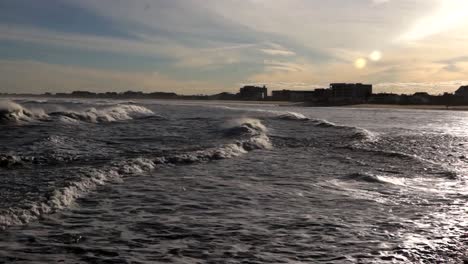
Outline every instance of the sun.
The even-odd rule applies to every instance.
[[[376,50],[374,51],[369,55],[369,59],[373,61],[378,61],[382,59],[382,53],[380,51]]]
[[[358,69],[364,69],[367,65],[367,60],[363,58],[361,58],[357,59],[354,63],[354,66]]]

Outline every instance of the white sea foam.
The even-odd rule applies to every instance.
[[[286,112],[288,113],[280,114],[278,117],[278,119],[287,120],[294,120],[305,121],[310,119],[308,118],[302,114],[294,112]]]
[[[19,122],[42,121],[47,121],[57,120],[64,123],[73,124],[80,122],[97,123],[122,121],[151,116],[155,116],[155,113],[151,110],[143,106],[128,104],[121,104],[98,108],[90,108],[82,110],[69,110],[65,109],[61,111],[46,114],[43,109],[28,109],[17,103],[3,100],[5,101],[0,101],[0,122]]]
[[[52,213],[70,206],[80,197],[96,189],[97,187],[113,181],[121,181],[125,177],[133,175],[140,175],[153,170],[162,165],[176,165],[189,164],[201,162],[209,162],[214,160],[227,159],[239,156],[253,150],[260,149],[268,149],[272,147],[270,140],[266,133],[267,129],[260,121],[255,119],[244,118],[229,121],[228,123],[232,128],[245,126],[256,131],[247,138],[240,139],[235,142],[218,147],[212,148],[164,157],[158,157],[153,159],[143,158],[139,158],[117,162],[103,169],[96,169],[81,172],[80,180],[71,183],[66,187],[55,190],[48,198],[47,201],[33,204],[28,208],[17,208],[2,212],[0,216],[0,228],[5,228],[12,225],[21,225],[37,219],[42,215]],[[49,139],[53,143],[61,144],[64,138],[53,137]]]
[[[227,121],[225,125],[227,135],[231,136],[242,137],[235,142],[223,146],[171,156],[159,161],[160,163],[181,164],[188,164],[198,162],[203,162],[215,160],[233,158],[241,155],[253,150],[262,149],[271,149],[272,147],[271,141],[267,135],[267,129],[259,120],[250,118],[241,118]]]
[[[29,121],[40,118],[43,118],[47,116],[42,110],[38,109],[29,109],[25,108],[19,104],[8,100],[0,100],[0,122],[3,121],[17,122],[20,121]]]
[[[52,116],[58,116],[62,121],[70,123],[75,121],[72,120],[94,123],[110,122],[130,120],[134,118],[137,118],[155,115],[154,112],[142,106],[134,105],[117,105],[98,109],[94,108],[90,108],[83,111],[68,111],[56,112],[49,114]]]
[[[83,172],[79,181],[72,182],[66,187],[55,190],[45,202],[40,202],[35,204],[31,204],[29,208],[14,208],[0,214],[0,229],[15,225],[21,225],[37,219],[42,215],[53,213],[59,210],[69,207],[80,197],[94,190],[99,186],[103,185],[108,182],[121,180],[123,176],[129,175],[140,174],[152,170],[157,166],[151,160],[139,158],[129,161],[125,161],[105,169],[99,170],[94,170]]]
[[[260,120],[251,118],[237,118],[239,119],[234,119],[227,121],[223,126],[227,129],[227,133],[230,134],[236,135],[247,134],[254,135],[263,134],[267,133],[267,128],[262,124]]]

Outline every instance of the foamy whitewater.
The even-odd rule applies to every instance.
[[[0,99],[0,263],[462,263],[468,256],[467,184],[468,154],[468,113],[443,111],[331,108],[296,108],[265,105],[176,101],[130,101],[61,99],[16,99]]]

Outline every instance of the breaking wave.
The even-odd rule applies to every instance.
[[[295,120],[304,121],[311,120],[302,114],[293,112],[287,112],[287,113],[279,115],[277,118],[283,120]]]
[[[376,175],[368,173],[352,173],[341,178],[342,180],[351,181],[362,182],[378,184],[384,184],[401,185],[405,185],[405,184],[404,180],[399,178]]]
[[[23,160],[21,157],[13,155],[10,155],[0,154],[0,168],[10,168],[14,167],[21,166],[23,162]]]
[[[377,134],[363,128],[336,124],[327,120],[319,119],[312,119],[311,121],[316,127],[330,128],[348,130],[352,132],[351,137],[351,138],[359,143],[369,142],[373,142],[378,141],[379,138]],[[351,143],[355,143],[357,142],[353,142]]]
[[[32,110],[25,108],[18,104],[11,101],[2,100],[0,103],[0,123],[9,122],[19,122],[21,121],[26,122],[41,118],[48,116],[41,110]]]
[[[267,135],[267,128],[258,120],[245,118],[241,119],[231,120],[227,125],[228,127],[226,131],[235,131],[242,138],[232,143],[217,147],[184,153],[152,158],[139,158],[115,162],[106,168],[102,169],[96,169],[80,172],[80,180],[71,183],[66,187],[54,191],[48,197],[47,201],[31,205],[29,208],[20,208],[10,209],[0,213],[0,229],[15,225],[21,225],[37,219],[43,215],[53,213],[57,211],[68,207],[74,203],[76,199],[84,195],[109,182],[120,181],[129,176],[144,174],[164,165],[184,165],[207,162],[237,157],[250,151],[261,149],[268,149],[272,148],[271,142]],[[24,161],[20,157],[12,156],[0,157],[0,165],[10,166],[14,166]],[[245,138],[242,136],[249,136]]]
[[[319,119],[313,119],[311,120],[314,125],[320,127],[329,127],[340,128],[344,128],[344,126],[341,126],[331,122],[327,120]]]
[[[49,116],[55,116],[68,118],[66,120],[73,120],[92,123],[112,122],[119,121],[130,120],[136,118],[145,117],[155,115],[154,112],[142,106],[134,105],[118,105],[114,106],[108,107],[101,109],[91,108],[81,112],[72,111],[54,112],[49,114]]]
[[[350,180],[362,182],[375,183],[386,183],[386,182],[382,180],[379,176],[371,174],[365,173],[352,173],[341,178],[344,180]]]
[[[257,119],[245,118],[239,118],[241,119],[236,119],[228,121],[225,125],[226,129],[225,134],[229,136],[243,136],[247,135],[250,136],[254,136],[262,134],[264,134],[267,132],[267,128]]]
[[[130,104],[118,104],[118,105],[101,108],[91,108],[80,111],[71,111],[67,110],[63,111],[48,113],[41,109],[28,109],[12,101],[0,101],[0,122],[19,122],[42,121],[51,121],[55,118],[64,123],[73,123],[82,122],[95,123],[112,122],[130,120],[136,118],[143,118],[145,117],[156,116],[153,111],[142,106]]]
[[[353,132],[352,138],[361,142],[374,142],[378,140],[378,135],[366,129],[362,128],[353,128],[354,130],[354,134]]]

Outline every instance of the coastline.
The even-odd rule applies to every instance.
[[[339,107],[346,108],[351,108],[374,109],[397,109],[420,110],[435,110],[456,111],[468,111],[468,106],[464,105],[458,106],[449,106],[449,107],[442,105],[405,105],[385,104],[358,104],[354,105],[350,105],[342,106]]]
[[[318,106],[310,105],[306,102],[276,101],[239,100],[223,100],[215,99],[211,100],[201,99],[189,99],[179,98],[175,99],[157,98],[105,98],[98,97],[94,98],[76,97],[61,97],[38,95],[0,95],[0,100],[2,99],[6,100],[15,98],[16,99],[36,98],[51,99],[83,99],[100,100],[104,99],[109,100],[142,100],[177,101],[182,101],[195,103],[202,102],[214,104],[218,103],[229,104],[256,105],[268,105],[280,107],[305,107],[309,108],[320,107],[355,108],[368,109],[391,109],[422,110],[468,111],[468,105],[449,106],[441,105],[410,105],[388,104],[357,104],[336,106],[330,105],[331,106],[322,105]]]

